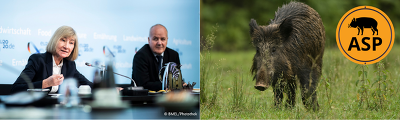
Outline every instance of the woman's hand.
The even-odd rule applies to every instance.
[[[64,79],[63,75],[61,74],[55,74],[57,75],[53,75],[44,80],[43,80],[42,84],[42,88],[45,88],[53,86],[57,86],[61,84],[62,84],[62,83]]]

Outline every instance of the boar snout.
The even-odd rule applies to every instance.
[[[254,86],[257,90],[263,91],[267,89],[269,87],[261,84],[258,84]]]
[[[254,85],[255,89],[262,91],[266,90],[269,87],[268,82],[267,72],[265,67],[263,65],[258,71],[256,77],[256,83],[255,87]]]

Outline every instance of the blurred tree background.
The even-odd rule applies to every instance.
[[[249,33],[249,23],[252,18],[256,20],[259,25],[267,25],[270,19],[274,19],[275,11],[284,4],[286,4],[294,0],[200,0],[200,20],[201,42],[204,42],[205,37],[210,34],[214,26],[218,26],[218,30],[215,34],[216,37],[213,50],[224,51],[233,51],[254,49],[251,43],[251,39]],[[324,24],[326,33],[326,47],[336,47],[336,39],[335,37],[337,24],[343,15],[349,10],[355,7],[367,5],[376,7],[386,13],[390,17],[395,29],[399,28],[400,18],[400,0],[322,0],[301,0],[298,2],[302,2],[308,5],[317,11],[320,15]],[[395,44],[399,44],[398,30],[396,30]]]

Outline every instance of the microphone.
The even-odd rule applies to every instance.
[[[101,69],[102,69],[106,66],[103,65],[99,66],[93,65],[87,62],[85,64],[86,66],[95,67]]]
[[[116,73],[112,71],[114,74],[124,77],[129,79],[134,83],[134,87],[137,87],[136,82],[131,78],[127,76],[117,73]],[[96,66],[95,66],[87,62],[86,61],[85,65],[91,67],[95,67],[101,69],[103,69],[103,67],[105,71],[105,68],[104,67],[106,66],[102,65],[100,66],[102,67]]]

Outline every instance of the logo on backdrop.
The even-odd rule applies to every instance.
[[[394,28],[392,23],[388,16],[382,11],[377,8],[370,6],[361,6],[353,8],[344,14],[338,24],[336,31],[336,38],[337,44],[340,50],[344,56],[353,62],[360,64],[372,64],[377,62],[383,59],[390,51],[393,46],[395,34]]]
[[[84,44],[79,44],[79,46],[80,50],[79,48],[80,52],[82,51],[83,52],[93,52],[93,48],[89,46],[90,45],[86,43]]]
[[[103,46],[103,53],[106,57],[107,56],[115,57],[114,53],[106,46]]]
[[[41,41],[39,45],[40,46],[36,46],[33,42],[28,42],[27,49],[28,47],[28,52],[32,54],[40,53],[44,53],[45,51],[44,47],[45,48],[47,46],[48,42],[45,42]]]
[[[93,48],[88,45],[90,44],[85,43],[87,44],[79,44],[79,52],[78,56],[81,56],[81,53],[84,52],[93,52]]]
[[[126,53],[126,50],[120,45],[115,45],[112,47],[112,51],[109,47],[105,46],[103,46],[103,54],[106,56],[111,55],[109,56],[115,57],[116,54],[125,53]]]
[[[28,48],[28,52],[32,54],[39,53],[40,53],[40,51],[33,42],[28,42],[27,47]]]
[[[15,49],[15,45],[10,42],[8,41],[10,40],[0,40],[1,44],[3,44],[3,47],[0,48],[7,49]]]
[[[114,51],[115,49],[117,53],[126,53],[126,50],[120,45],[114,45],[113,47]]]

